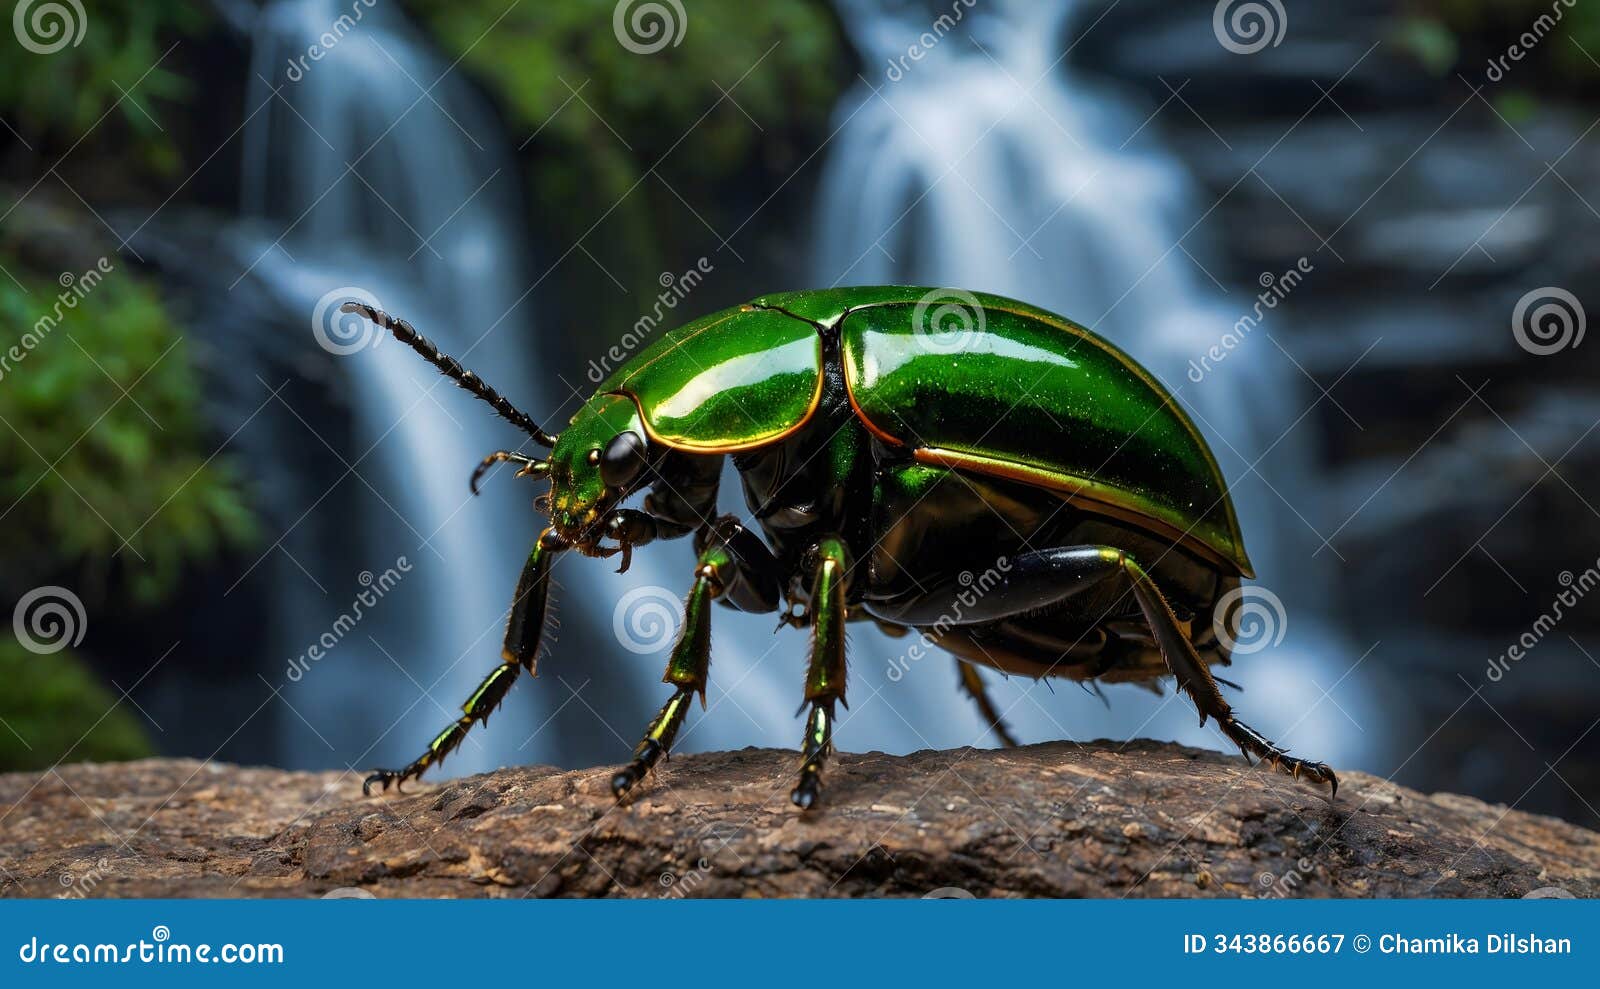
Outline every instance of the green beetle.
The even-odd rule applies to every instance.
[[[521,573],[498,665],[418,759],[402,769],[375,771],[363,787],[404,783],[440,761],[498,706],[522,669],[533,671],[545,622],[551,562],[564,550],[628,561],[635,546],[692,534],[697,558],[682,625],[663,678],[674,690],[611,787],[622,799],[668,751],[696,693],[704,704],[710,652],[710,604],[781,616],[780,623],[813,630],[804,697],[809,708],[793,802],[804,809],[816,804],[838,703],[846,700],[845,624],[871,620],[892,634],[922,633],[959,658],[961,682],[1003,742],[1013,744],[972,663],[1032,677],[1142,681],[1168,674],[1247,756],[1337,790],[1336,774],[1322,763],[1294,758],[1233,716],[1207,667],[1228,661],[1236,617],[1224,604],[1252,571],[1226,485],[1206,442],[1169,393],[1132,359],[1090,331],[1055,314],[1007,298],[948,289],[868,287],[776,294],[701,318],[661,337],[604,381],[558,436],[552,436],[403,321],[357,303],[343,307],[383,326],[552,452],[546,460],[502,450],[485,458],[471,477],[472,491],[488,468],[507,461],[551,486],[534,504],[551,519]],[[715,512],[724,456],[733,456],[755,526]],[[638,509],[622,503],[648,487]]]

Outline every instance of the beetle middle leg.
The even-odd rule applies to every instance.
[[[809,607],[809,616],[813,634],[805,697],[810,706],[804,734],[798,782],[791,793],[791,802],[804,810],[814,805],[819,795],[823,762],[833,750],[834,704],[844,700],[846,683],[845,631],[847,615],[845,595],[850,557],[842,541],[835,537],[824,537],[811,551],[813,578]]]
[[[649,724],[629,763],[611,779],[612,794],[620,801],[669,752],[693,697],[698,693],[703,709],[710,657],[710,606],[715,599],[740,610],[760,612],[775,609],[778,598],[778,567],[764,544],[732,516],[724,516],[696,533],[697,561],[694,581],[685,603],[684,625],[670,655],[662,681],[677,688]]]
[[[430,767],[443,761],[464,739],[472,727],[479,722],[487,723],[490,714],[499,706],[523,669],[534,674],[546,619],[551,565],[554,559],[567,546],[550,530],[546,530],[535,545],[519,579],[502,647],[502,663],[488,674],[463,705],[463,715],[436,736],[423,754],[400,770],[378,769],[363,781],[363,794],[370,795],[372,784],[380,784],[384,790],[419,777]]]

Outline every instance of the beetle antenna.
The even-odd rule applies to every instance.
[[[540,428],[528,415],[517,408],[473,372],[464,368],[456,359],[439,351],[437,347],[405,320],[396,318],[374,307],[356,302],[347,302],[340,306],[340,312],[358,314],[392,332],[396,339],[408,346],[461,387],[487,403],[501,416],[526,432],[537,442],[546,447],[554,447],[555,438]]]

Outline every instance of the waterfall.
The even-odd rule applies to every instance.
[[[517,170],[497,121],[461,72],[452,73],[392,4],[342,0],[273,0],[260,9],[253,31],[249,108],[259,108],[244,129],[244,213],[233,239],[243,268],[304,319],[305,347],[312,358],[319,340],[328,343],[353,416],[350,444],[339,455],[353,468],[334,497],[311,506],[287,536],[275,568],[279,618],[272,638],[279,654],[306,667],[282,687],[282,762],[291,767],[395,765],[414,757],[498,658],[501,631],[517,573],[539,527],[526,497],[469,497],[466,479],[478,456],[522,442],[518,434],[436,375],[415,353],[335,308],[345,298],[359,298],[402,316],[537,417],[553,416],[558,394],[530,373],[537,365],[529,301],[521,296],[530,281]],[[515,751],[527,732],[475,733],[447,766],[452,774],[528,759]],[[403,557],[409,569],[379,598],[375,583]],[[367,603],[352,627],[339,625],[366,593]],[[309,662],[306,650],[330,637],[337,643]],[[355,518],[335,518],[336,505],[354,503]],[[310,422],[294,442],[318,445]]]
[[[1281,598],[1287,619],[1281,644],[1239,657],[1229,675],[1249,688],[1233,701],[1245,719],[1299,752],[1347,765],[1374,749],[1379,715],[1345,682],[1331,702],[1323,698],[1361,654],[1325,629],[1324,578],[1311,555],[1321,542],[1285,502],[1304,504],[1308,427],[1278,438],[1310,403],[1303,377],[1268,337],[1276,314],[1197,382],[1188,379],[1189,363],[1217,344],[1255,304],[1256,285],[1225,290],[1211,282],[1201,203],[1178,162],[1158,145],[1148,119],[1154,110],[1075,73],[1065,51],[1073,3],[838,0],[845,24],[865,62],[864,77],[835,113],[840,124],[823,176],[817,213],[812,284],[940,284],[1012,296],[1063,313],[1118,343],[1167,384],[1207,436],[1230,483],[1260,584]],[[1162,704],[1135,690],[1108,690],[1108,706],[1039,684],[1013,680],[997,693],[1023,739],[1159,736],[1215,748],[1224,743],[1212,728],[1198,729],[1187,701]],[[904,652],[895,641],[870,633],[853,636],[853,683],[868,680],[920,730],[912,739],[897,715],[882,710],[849,725],[847,745],[968,744],[982,736],[979,723],[943,668],[910,671],[891,684],[867,657]]]
[[[415,757],[498,659],[502,630],[518,572],[540,528],[530,482],[490,476],[483,497],[469,497],[466,476],[484,453],[523,442],[517,432],[447,383],[411,351],[334,307],[356,297],[404,317],[553,431],[558,411],[576,400],[560,382],[540,376],[539,333],[531,317],[528,227],[533,218],[518,194],[519,172],[501,127],[462,71],[451,71],[393,5],[352,0],[269,0],[253,26],[250,108],[262,107],[245,127],[243,218],[229,234],[241,269],[305,322],[304,348],[314,357],[318,340],[330,342],[355,421],[346,459],[358,517],[334,518],[333,499],[312,505],[285,538],[270,581],[278,619],[272,646],[304,672],[282,687],[280,763],[291,767],[398,766]],[[623,577],[602,562],[569,555],[555,564],[550,643],[537,680],[513,691],[492,730],[475,730],[434,779],[534,761],[587,765],[623,760],[666,689],[658,680],[693,567],[688,540],[643,550]],[[800,726],[789,722],[799,671],[775,677],[769,618],[719,614],[712,716],[692,720],[679,741],[684,750],[795,743]],[[405,555],[411,569],[343,635],[338,626],[367,584]],[[321,659],[304,660],[306,650],[332,632],[338,641]],[[300,433],[272,443],[279,456],[316,438]]]

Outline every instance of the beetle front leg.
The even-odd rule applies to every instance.
[[[547,613],[550,568],[555,557],[567,547],[552,530],[546,530],[535,545],[519,579],[503,643],[502,664],[490,672],[463,705],[463,715],[435,737],[423,754],[400,770],[378,769],[363,781],[363,794],[370,795],[372,784],[381,784],[383,790],[421,776],[428,768],[439,763],[462,742],[472,727],[479,722],[487,723],[490,714],[499,706],[522,670],[534,673]]]
[[[845,641],[846,609],[845,593],[848,578],[849,554],[842,541],[835,537],[825,537],[812,551],[813,582],[809,609],[813,636],[810,662],[806,682],[806,700],[811,704],[803,739],[798,782],[791,794],[791,801],[803,810],[814,806],[819,796],[824,760],[833,751],[834,703],[845,700],[846,674]]]
[[[631,565],[632,550],[637,546],[645,545],[656,540],[677,538],[687,534],[690,530],[642,512],[630,509],[619,509],[611,512],[605,520],[604,535],[619,543],[614,551],[621,554],[622,560],[617,572],[625,574]]]

